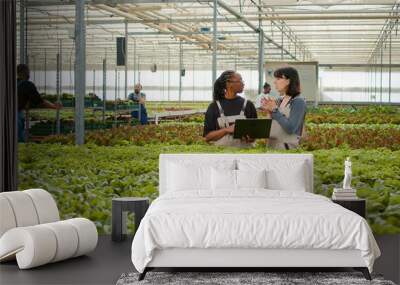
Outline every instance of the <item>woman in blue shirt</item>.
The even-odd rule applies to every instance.
[[[262,100],[262,109],[270,115],[273,121],[272,122],[270,137],[268,144],[271,148],[278,149],[290,149],[297,148],[300,142],[300,138],[304,135],[303,129],[306,112],[306,104],[304,99],[300,95],[300,82],[297,70],[291,67],[284,67],[274,71],[275,82],[274,80],[275,89],[280,93],[281,97],[276,101],[272,98]]]

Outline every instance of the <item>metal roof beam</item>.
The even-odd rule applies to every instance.
[[[201,31],[195,32],[169,32],[160,31],[158,32],[130,32],[127,34],[134,36],[138,36],[138,35],[142,36],[149,35],[198,35],[196,34],[204,35],[208,35],[212,34],[212,31],[208,32],[199,32]],[[218,31],[217,34],[254,34],[254,32],[250,31]]]
[[[392,65],[386,64],[319,64],[319,67],[325,67],[329,68],[334,67],[356,67],[356,68],[360,67],[364,68],[377,67],[381,67],[386,68],[390,67],[395,68],[400,68],[400,64],[390,64]]]
[[[368,3],[364,3],[355,2],[351,3],[320,3],[316,4],[312,3],[290,4],[264,4],[263,7],[265,8],[269,8],[274,7],[272,8],[281,7],[292,7],[296,8],[307,7],[322,7],[343,6],[392,6],[393,4],[392,2],[384,3],[380,2]]]
[[[218,5],[233,15],[239,20],[241,21],[257,33],[259,33],[260,29],[230,7],[226,4],[223,2],[219,0]],[[277,43],[272,39],[269,37],[262,30],[265,39],[270,43],[281,49],[287,54],[291,57],[296,60],[296,57]],[[263,17],[258,17],[257,20],[258,20]]]
[[[179,3],[206,3],[212,0],[86,0],[86,4],[105,4],[115,6],[119,4],[158,4]],[[43,1],[37,0],[31,0],[33,1],[27,0],[28,7],[54,6],[63,5],[75,5],[75,0],[47,0]]]
[[[277,21],[282,20],[291,21],[298,20],[302,21],[323,20],[345,20],[352,21],[364,19],[364,20],[391,19],[399,19],[399,16],[392,15],[382,16],[370,16],[366,15],[350,16],[332,16],[326,17],[314,15],[314,16],[307,17],[295,16],[291,17],[271,16],[265,16],[261,17],[261,20],[271,21]],[[170,23],[168,24],[179,23],[210,23],[214,20],[209,17],[205,18],[183,18],[161,19],[157,18],[151,19],[137,20],[127,19],[128,23],[136,23],[145,24],[150,23],[161,24]],[[103,25],[124,24],[124,19],[118,20],[109,19],[101,20],[90,20],[90,19],[86,21],[86,25]],[[64,20],[56,20],[34,21],[28,20],[29,25],[49,25],[74,24],[74,21],[68,22]],[[242,15],[241,18],[218,18],[216,22],[242,22]],[[247,17],[245,20],[253,26],[255,26],[249,21],[258,21],[259,17]],[[348,22],[347,25],[351,26],[352,22]]]
[[[385,22],[385,24],[383,25],[375,45],[370,54],[368,62],[371,62],[375,53],[377,53],[379,48],[382,49],[383,43],[387,40],[388,36],[392,33],[393,28],[397,25],[398,27],[398,19],[400,18],[399,14],[400,6],[400,1],[396,0],[396,3],[393,5],[392,10],[391,16],[393,16],[397,17],[397,18],[396,22],[394,22],[388,18]],[[397,35],[397,30],[396,33]]]

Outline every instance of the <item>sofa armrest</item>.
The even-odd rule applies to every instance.
[[[51,223],[25,227],[14,228],[7,231],[0,239],[0,261],[4,261],[16,258],[20,269],[26,269],[35,267],[52,262],[56,262],[62,260],[82,255],[94,250],[97,244],[98,238],[97,230],[93,222],[87,219],[81,218],[67,220]]]

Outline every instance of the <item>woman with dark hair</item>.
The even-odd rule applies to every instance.
[[[250,138],[247,138],[243,140],[233,138],[235,119],[257,118],[257,112],[252,102],[237,95],[238,94],[243,92],[244,84],[240,74],[231,70],[223,72],[215,82],[213,89],[213,101],[209,106],[205,115],[204,132],[203,136],[207,142],[212,142],[216,145],[243,147],[252,147],[254,140]]]
[[[291,67],[283,67],[274,72],[275,81],[274,82],[275,88],[282,96],[276,101],[273,99],[267,99],[262,101],[262,109],[268,113],[273,120],[272,123],[270,137],[268,141],[270,147],[277,149],[292,149],[298,147],[303,131],[304,123],[306,112],[306,104],[304,99],[300,95],[301,91],[300,86],[300,80],[297,70]]]

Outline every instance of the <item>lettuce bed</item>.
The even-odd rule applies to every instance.
[[[216,147],[205,145],[166,145],[158,144],[143,146],[130,145],[109,147],[90,144],[80,147],[70,145],[50,144],[28,144],[19,146],[19,173],[20,189],[35,188],[44,188],[51,192],[57,201],[63,219],[79,216],[86,217],[94,221],[100,233],[110,233],[111,227],[111,197],[128,196],[149,197],[154,200],[157,196],[158,176],[158,158],[160,153],[172,153],[189,152],[204,153],[225,152],[234,153],[239,152],[262,153],[266,151],[264,147],[260,146],[251,150],[242,150]],[[357,195],[367,199],[367,218],[374,232],[379,234],[400,233],[400,151],[393,151],[386,149],[364,150],[340,149],[335,148],[327,150],[319,150],[311,151],[315,159],[314,166],[315,192],[329,197],[334,187],[339,186],[343,178],[343,162],[346,156],[351,156],[353,163],[353,186],[358,189]]]
[[[370,149],[385,147],[392,150],[400,150],[400,126],[393,124],[327,124],[308,124],[306,130],[306,137],[302,143],[302,148],[307,151],[322,149],[327,149],[346,146],[355,149],[363,148]],[[129,126],[124,126],[111,129],[86,132],[85,137],[86,142],[104,146],[133,145],[137,145],[141,146],[151,144],[176,145],[207,145],[202,137],[203,131],[203,124],[197,123],[174,122],[159,125],[137,126],[133,127]],[[50,143],[75,144],[75,139],[74,134],[69,135],[51,136],[44,139],[43,142]],[[259,144],[264,143],[260,139]]]

